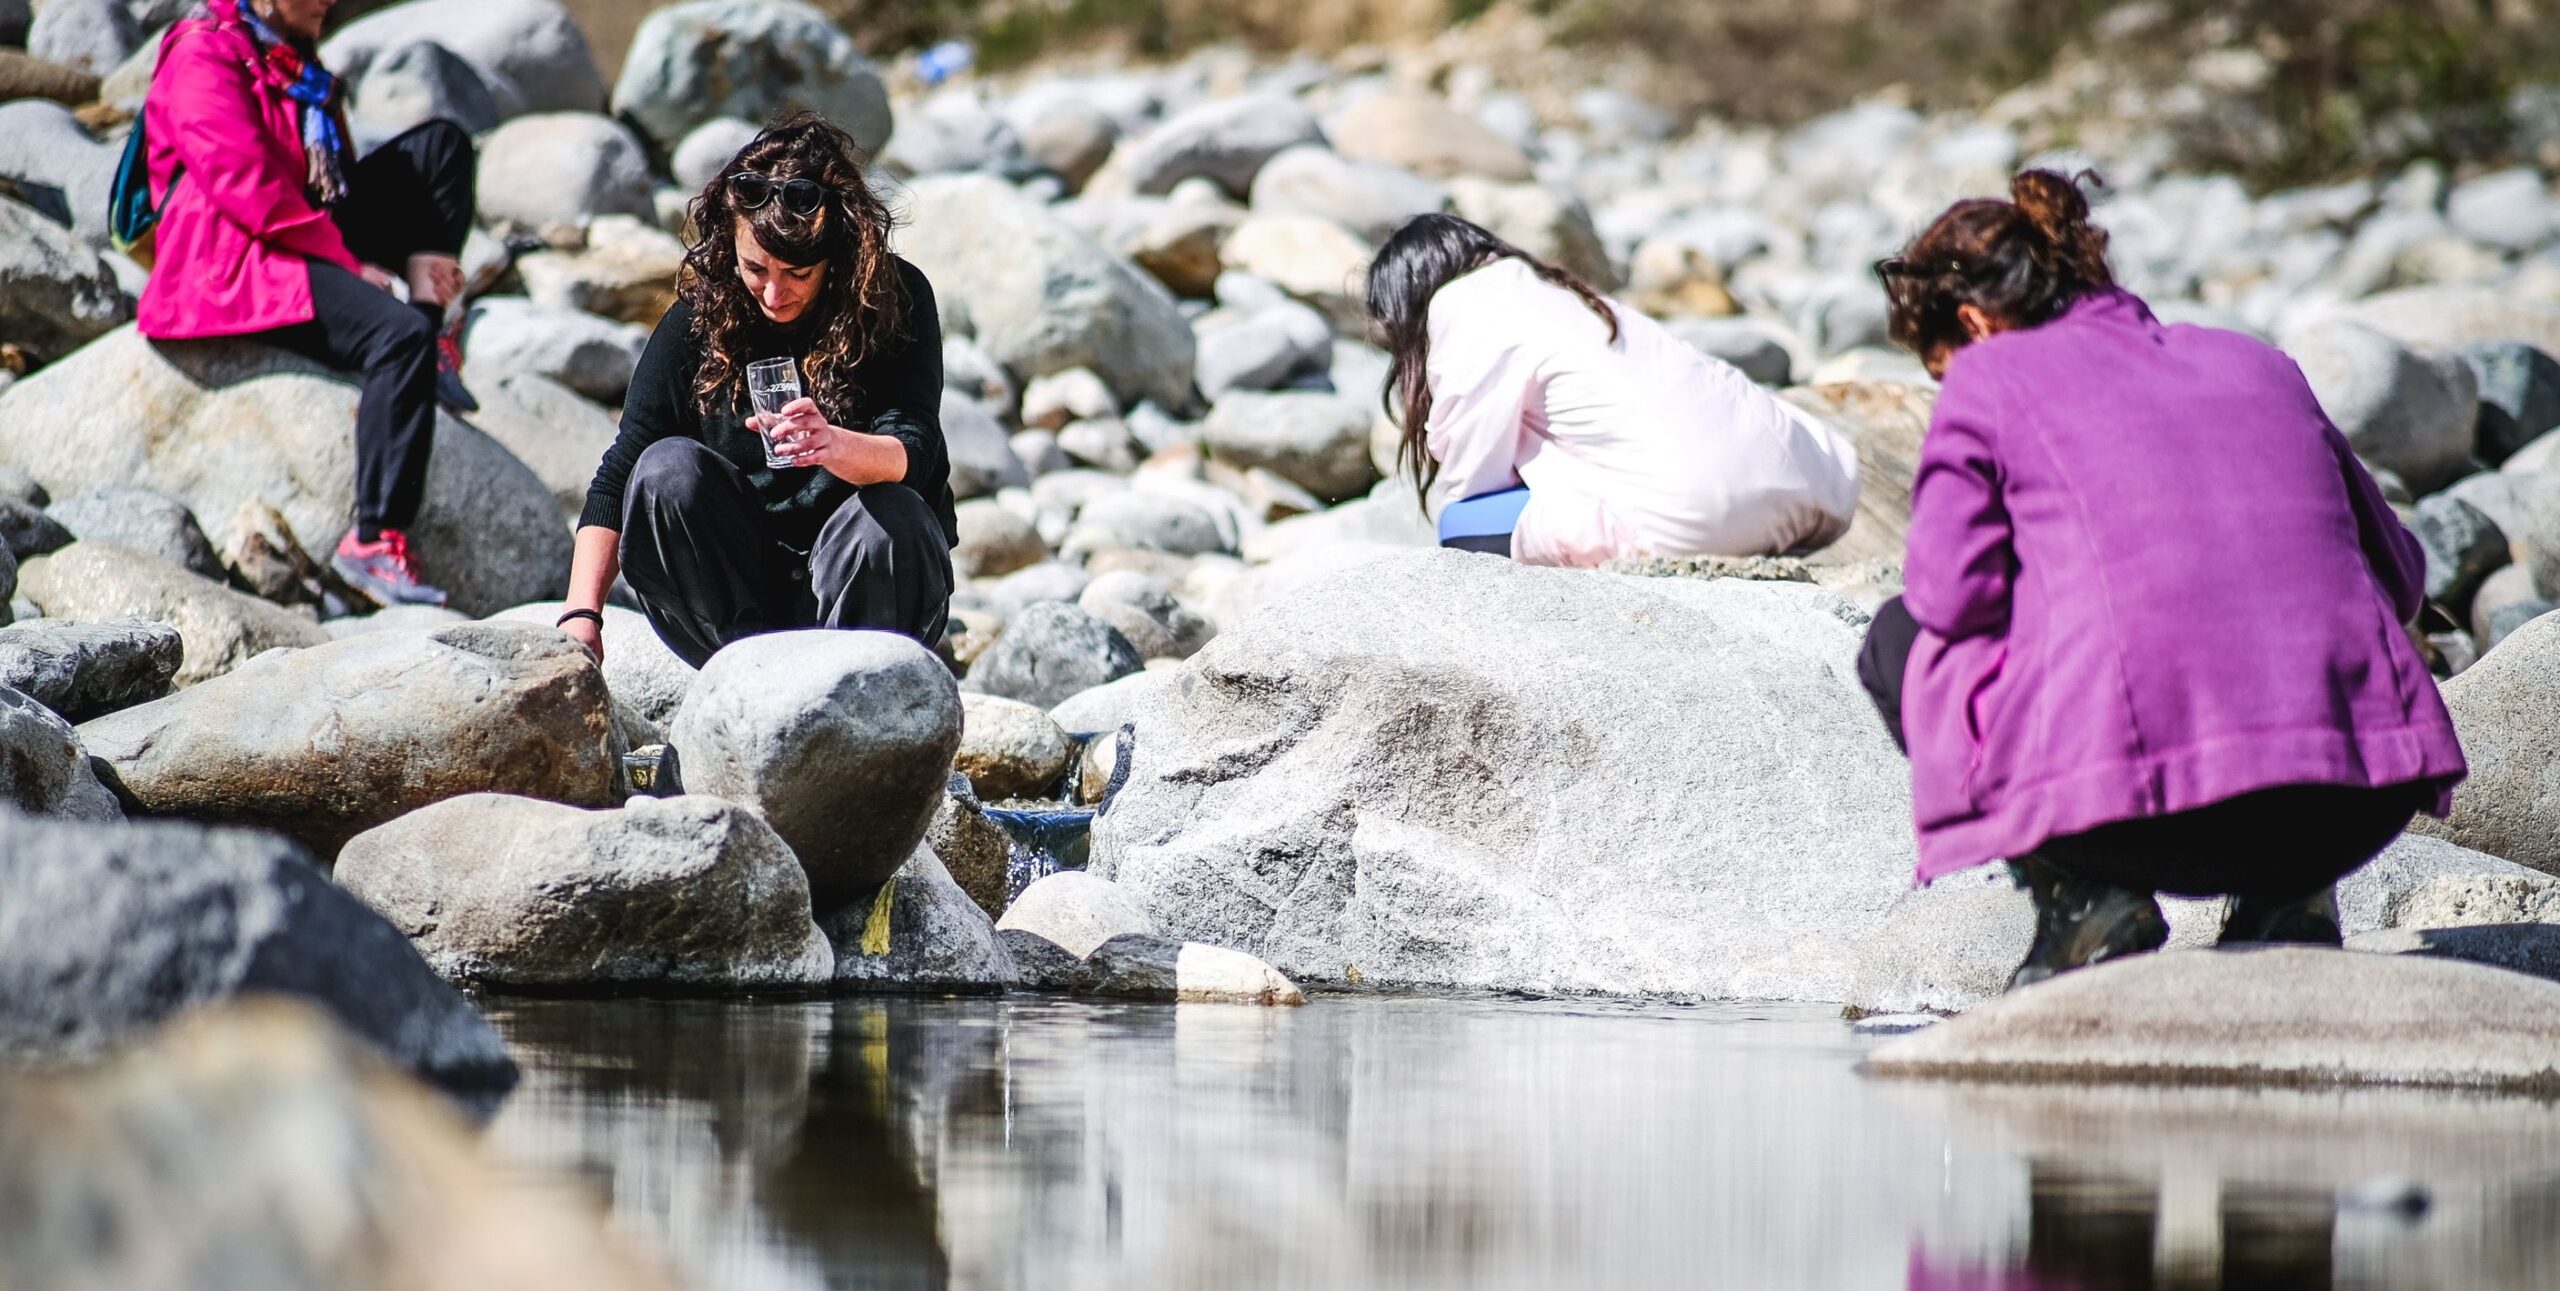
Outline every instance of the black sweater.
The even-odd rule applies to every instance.
[[[813,545],[818,530],[856,487],[818,467],[772,468],[765,465],[762,438],[745,424],[751,408],[744,389],[744,369],[752,360],[782,356],[804,358],[812,327],[752,326],[724,404],[708,417],[699,411],[692,387],[700,361],[690,304],[679,301],[662,317],[640,358],[624,403],[618,435],[599,465],[580,517],[580,525],[621,529],[625,488],[634,463],[650,444],[673,435],[696,439],[743,470],[762,504],[777,540],[803,553]],[[947,448],[938,420],[943,379],[938,318],[931,286],[923,274],[901,258],[894,262],[905,295],[900,334],[876,345],[854,371],[855,408],[821,408],[830,422],[845,429],[895,437],[907,448],[907,474],[900,483],[921,495],[939,519],[947,543],[956,544],[957,530]]]

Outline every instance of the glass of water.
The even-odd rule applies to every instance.
[[[802,397],[801,379],[795,359],[786,356],[755,361],[748,366],[746,373],[748,390],[755,413],[768,423],[760,432],[764,441],[765,464],[771,468],[787,467],[793,464],[775,450],[770,423],[787,404]]]

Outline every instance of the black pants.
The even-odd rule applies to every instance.
[[[266,333],[257,338],[333,367],[357,371],[363,383],[356,424],[356,521],[359,527],[405,529],[415,521],[423,496],[435,417],[436,341],[442,307],[407,305],[336,265],[309,262],[313,319]],[[476,159],[469,137],[458,125],[439,119],[406,131],[359,160],[348,175],[348,194],[330,212],[356,258],[402,275],[410,255],[458,255],[472,220]]]
[[[624,575],[659,635],[674,653],[700,668],[720,646],[761,632],[810,627],[887,630],[936,646],[943,638],[954,577],[948,547],[938,520],[922,497],[902,484],[862,486],[827,519],[805,556],[775,539],[744,471],[697,440],[670,437],[640,453],[625,487],[621,549]]]
[[[2084,832],[2048,838],[2034,848],[2035,855],[2080,878],[2132,889],[2194,896],[2237,895],[2284,902],[2312,895],[2375,857],[2398,836],[2435,791],[2422,782],[2376,787],[2312,784],[2286,785],[2256,791],[2188,811],[2108,823]],[[1898,747],[1909,750],[1902,722],[1903,675],[1920,628],[1898,596],[1880,607],[1864,640],[1858,664],[1859,677]]]

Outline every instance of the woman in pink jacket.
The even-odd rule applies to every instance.
[[[1858,497],[1855,447],[1827,425],[1561,270],[1453,215],[1429,214],[1412,219],[1383,245],[1369,271],[1366,302],[1391,351],[1386,402],[1403,427],[1399,461],[1410,462],[1447,545],[1545,565],[1594,566],[1618,557],[1775,554],[1819,548],[1846,532]]]
[[[357,423],[357,511],[332,560],[340,574],[386,603],[443,603],[443,593],[425,583],[405,536],[420,508],[438,395],[468,411],[469,397],[439,363],[439,325],[462,285],[458,255],[472,215],[475,159],[467,133],[447,120],[423,124],[357,160],[349,148],[340,86],[317,62],[315,41],[333,0],[206,0],[167,32],[143,115],[150,196],[161,215],[153,235],[154,268],[138,307],[138,328],[156,340],[246,335],[363,376]]]
[[[2076,183],[2034,170],[2016,178],[2011,201],[1963,201],[1883,266],[1892,333],[1944,379],[1916,473],[1902,596],[1877,615],[1860,675],[1911,758],[1921,880],[2005,857],[2039,909],[2038,934],[2012,986],[2166,940],[2155,892],[2234,896],[2222,940],[2339,942],[2332,883],[2378,854],[2421,809],[2441,815],[2466,766],[2435,684],[2403,631],[2422,599],[2422,555],[2285,354],[2236,332],[2161,324],[2138,298],[2117,288]]]

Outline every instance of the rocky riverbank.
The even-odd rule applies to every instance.
[[[2478,771],[2435,839],[2410,839],[2348,888],[2348,923],[2370,948],[2472,957],[2551,974],[2560,904],[2560,615],[2560,205],[2544,172],[2398,173],[2270,194],[2169,166],[2136,119],[2095,155],[2041,156],[2001,113],[1924,115],[1881,99],[1786,130],[1693,127],[1601,85],[1555,108],[1503,90],[1492,70],[1203,54],[1180,63],[918,87],[791,0],[702,0],[652,13],[610,85],[564,10],[544,0],[411,0],[350,23],[328,43],[367,139],[436,115],[465,121],[483,149],[465,354],[482,413],[442,419],[417,546],[457,608],[362,614],[318,571],[352,504],[351,381],[243,342],[148,344],[128,324],[143,271],[104,247],[105,180],[147,73],[158,3],[44,0],[26,58],[1,59],[0,358],[1,578],[0,799],[0,1038],[17,1050],[100,1044],[185,1007],[254,989],[303,995],[419,1073],[466,1090],[503,1084],[504,1056],[443,979],[502,989],[713,992],[1048,989],[1289,1004],[1307,984],[1835,1001],[1870,1010],[1959,1010],[1995,988],[2026,938],[2024,897],[1977,874],[1911,892],[1906,770],[1851,677],[1866,614],[1896,587],[1910,475],[1934,390],[1911,359],[1882,347],[1882,302],[1866,269],[1954,196],[1995,190],[2022,163],[2102,166],[2117,265],[2165,316],[2266,333],[2287,347],[2428,549],[2430,607],[2418,626]],[[689,670],[625,607],[609,611],[601,670],[553,630],[575,507],[681,256],[684,200],[770,112],[815,105],[865,140],[944,308],[944,426],[961,501],[953,668],[911,642],[863,634],[777,633]],[[1855,529],[1809,561],[1675,561],[1566,573],[1435,551],[1377,398],[1386,363],[1357,317],[1367,255],[1405,217],[1451,209],[1581,273],[1839,426],[1860,445],[1864,486]],[[1129,726],[1126,784],[1095,825],[1093,870],[1021,883],[977,799],[1102,792]],[[685,798],[630,798],[618,755],[663,740],[679,753]]]

